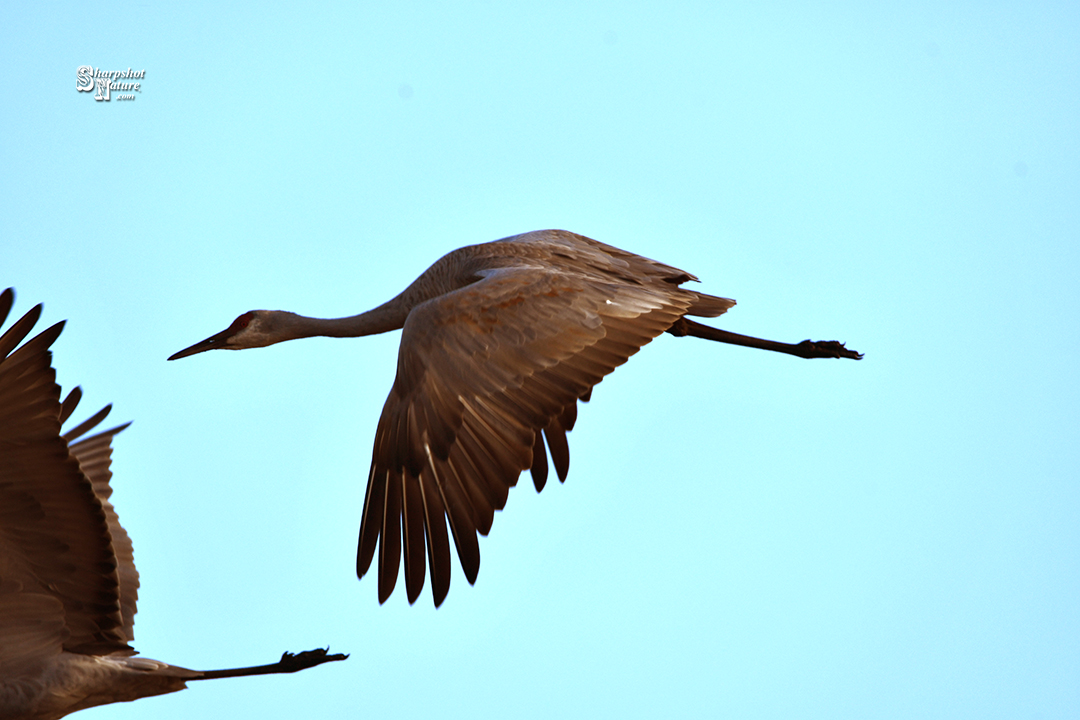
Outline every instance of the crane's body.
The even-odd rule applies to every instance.
[[[78,404],[81,393],[76,387],[62,402],[49,349],[64,325],[60,322],[17,348],[40,316],[39,304],[0,336],[0,719],[51,720],[90,707],[183,690],[187,681],[278,672],[292,672],[344,657],[319,650],[294,655],[286,653],[279,663],[249,668],[197,671],[138,656],[131,647],[139,581],[133,560],[132,545],[110,501],[111,441],[127,424],[75,441],[104,420],[108,407],[65,434],[60,428]],[[7,318],[15,294],[9,289],[0,294],[0,324]]]
[[[15,673],[0,684],[0,718],[33,718],[37,720],[53,720],[83,709],[118,702],[125,702],[178,691],[185,688],[187,680],[198,678],[200,673],[146,658],[115,653],[104,655],[90,655],[61,651],[48,662],[47,670],[34,675]]]
[[[474,583],[479,566],[477,535],[486,535],[522,470],[530,470],[538,491],[546,484],[549,454],[560,480],[565,479],[570,461],[566,435],[575,423],[577,401],[588,401],[592,387],[651,340],[665,332],[778,351],[802,357],[862,357],[836,341],[786,344],[739,335],[696,323],[687,316],[717,317],[736,302],[680,286],[697,278],[690,273],[567,231],[545,230],[461,248],[443,256],[395,298],[365,313],[337,319],[310,318],[283,311],[253,310],[238,317],[226,330],[171,356],[170,361],[212,349],[243,349],[311,336],[356,337],[402,329],[396,378],[379,420],[358,543],[357,574],[364,576],[378,548],[380,603],[392,593],[403,556],[408,597],[412,603],[423,588],[426,564],[431,570],[434,604],[443,601],[450,585],[449,527],[466,579]]]

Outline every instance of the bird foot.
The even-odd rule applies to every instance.
[[[794,354],[807,359],[818,358],[846,358],[858,360],[863,359],[863,354],[847,349],[844,344],[837,341],[812,341],[807,339],[795,346],[798,352]]]
[[[286,673],[296,672],[328,662],[344,660],[350,656],[346,654],[328,654],[328,649],[319,648],[294,654],[286,651],[282,656],[278,664],[279,672]]]

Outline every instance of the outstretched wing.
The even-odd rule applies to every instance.
[[[106,516],[89,480],[84,475],[60,433],[61,405],[49,348],[63,329],[61,322],[14,350],[29,332],[40,313],[39,305],[0,337],[0,575],[0,605],[18,612],[1,613],[0,666],[36,642],[40,648],[65,649],[82,652],[108,652],[127,649],[118,600],[118,573]]]
[[[480,281],[414,307],[403,329],[396,379],[379,420],[360,533],[357,562],[358,576],[365,575],[379,546],[379,602],[385,601],[395,587],[400,557],[404,553],[406,586],[410,603],[419,596],[425,580],[425,557],[431,568],[434,602],[439,606],[449,589],[451,566],[447,522],[466,578],[474,583],[479,567],[478,534],[486,534],[522,470],[531,468],[539,490],[546,474],[543,433],[560,479],[565,477],[569,459],[565,434],[573,426],[577,399],[587,399],[592,387],[700,301],[700,296],[663,281],[631,283],[533,266],[481,271]]]

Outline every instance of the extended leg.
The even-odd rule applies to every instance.
[[[198,680],[245,676],[296,672],[328,662],[344,660],[348,657],[347,653],[330,655],[326,649],[317,649],[296,654],[284,652],[280,661],[272,664],[253,667],[206,671],[202,671],[201,676],[192,680]]]
[[[848,358],[858,360],[864,356],[860,353],[846,349],[845,344],[835,341],[814,341],[806,340],[797,344],[790,344],[756,338],[718,329],[689,320],[685,317],[678,320],[667,332],[680,337],[687,335],[731,344],[785,353],[808,359],[815,358]]]

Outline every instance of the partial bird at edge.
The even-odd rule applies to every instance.
[[[679,286],[698,279],[690,273],[567,231],[547,229],[462,248],[443,256],[395,298],[363,314],[333,319],[311,318],[284,311],[253,310],[240,315],[227,329],[170,356],[171,361],[215,349],[245,349],[313,336],[358,337],[402,329],[397,374],[378,423],[358,542],[357,575],[364,577],[378,548],[379,602],[384,602],[394,590],[403,554],[408,601],[415,602],[425,583],[425,564],[431,568],[433,601],[439,607],[450,588],[451,562],[447,524],[468,582],[475,583],[480,561],[477,535],[486,535],[522,470],[530,470],[537,492],[546,484],[549,455],[561,482],[568,476],[569,454],[566,433],[574,427],[578,401],[588,402],[593,387],[647,343],[664,332],[812,358],[863,358],[836,340],[789,344],[741,335],[697,323],[686,316],[718,317],[736,302]]]
[[[0,717],[28,720],[52,720],[85,708],[179,691],[190,681],[298,671],[348,657],[321,649],[294,654],[286,652],[276,664],[208,671],[193,670],[138,656],[131,646],[139,583],[130,539],[120,523],[110,500],[112,438],[129,425],[125,424],[80,440],[107,416],[111,405],[65,434],[60,429],[78,405],[82,390],[75,388],[62,402],[50,349],[65,324],[59,322],[19,347],[41,315],[38,304],[0,336]],[[15,299],[10,288],[0,294],[0,326],[6,319]]]

